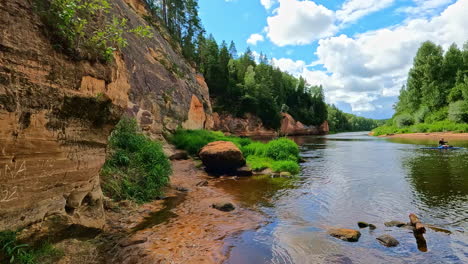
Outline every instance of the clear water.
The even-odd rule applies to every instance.
[[[230,239],[226,248],[229,264],[298,263],[468,263],[468,216],[468,150],[423,150],[419,148],[435,143],[430,141],[394,140],[370,137],[363,133],[344,133],[322,137],[299,137],[294,139],[301,147],[301,154],[307,161],[303,166],[301,175],[296,179],[282,179],[259,176],[235,181],[231,180],[220,182],[219,186],[237,197],[244,205],[260,211],[269,219],[269,223],[256,230],[247,231]],[[420,251],[412,231],[395,227],[384,227],[383,222],[394,220],[407,222],[409,213],[416,213],[424,223],[430,224],[451,232],[439,232],[429,229],[424,236],[427,246],[427,252]],[[326,235],[326,230],[330,227],[357,228],[357,221],[365,221],[377,225],[377,230],[361,229],[362,236],[357,243],[345,242]],[[383,234],[390,234],[400,241],[400,246],[393,248],[386,248],[377,242],[376,237]],[[468,141],[451,142],[452,145],[468,147]]]

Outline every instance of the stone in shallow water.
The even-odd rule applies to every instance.
[[[212,204],[212,207],[218,210],[225,212],[229,212],[235,210],[235,206],[231,203],[229,202],[220,202]]]
[[[377,227],[373,224],[369,224],[369,229],[371,230],[375,230]]]
[[[342,240],[344,241],[353,242],[357,242],[359,239],[361,235],[361,234],[359,231],[351,229],[337,228],[331,228],[333,229],[329,229],[328,232],[329,235]]]
[[[360,221],[360,222],[357,223],[360,228],[364,228],[369,227],[369,224],[365,222]]]
[[[388,221],[390,222],[385,222],[384,225],[388,227],[394,227],[394,226],[398,227],[402,227],[406,225],[406,223],[399,221]]]
[[[383,245],[387,247],[395,247],[399,245],[399,241],[397,240],[393,237],[387,234],[383,234],[385,235],[380,236],[377,238],[376,239]]]

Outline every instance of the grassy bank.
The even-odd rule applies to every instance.
[[[252,169],[257,171],[268,168],[272,169],[275,172],[281,172],[286,171],[295,174],[299,173],[300,169],[298,162],[299,158],[299,149],[296,143],[286,138],[281,138],[273,140],[267,143],[257,142],[250,139],[224,135],[222,132],[218,132],[203,130],[179,130],[169,139],[177,148],[186,150],[192,155],[196,155],[202,147],[211,142],[218,141],[229,141],[234,143],[242,152],[248,164]]]
[[[377,128],[372,131],[374,136],[377,136],[393,134],[418,133],[441,132],[445,132],[464,133],[468,132],[468,124],[464,123],[457,123],[449,121],[440,121],[432,123],[421,123],[413,125],[406,126],[388,125],[388,124]]]
[[[142,203],[150,201],[162,194],[162,189],[169,181],[169,177],[172,171],[170,162],[163,152],[161,145],[141,133],[137,124],[136,120],[127,118],[121,120],[112,133],[109,139],[109,147],[107,159],[101,171],[102,185],[103,190],[106,195],[116,200],[123,200],[127,199]]]

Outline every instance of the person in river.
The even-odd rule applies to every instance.
[[[448,144],[448,142],[444,141],[444,138],[441,138],[439,141],[439,147],[445,147],[443,148],[450,147]]]

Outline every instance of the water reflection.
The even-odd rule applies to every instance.
[[[320,137],[292,137],[301,147],[301,156],[306,158],[300,178],[292,180],[263,177],[220,182],[219,186],[236,196],[245,205],[258,208],[270,216],[270,223],[261,228],[243,233],[229,241],[229,258],[226,263],[234,264],[291,263],[468,263],[468,237],[464,232],[468,227],[468,151],[442,151],[420,150],[433,142],[409,141],[400,142],[367,136],[366,133],[346,133]],[[437,232],[431,229],[424,235],[425,240],[419,239],[406,229],[385,227],[383,223],[391,220],[408,221],[408,213],[415,213],[425,222],[452,232]],[[358,243],[346,243],[326,235],[327,228],[333,226],[357,229],[356,221],[366,221],[377,225],[377,229],[373,231],[366,229],[361,230],[362,236]],[[386,233],[390,234],[400,241],[400,247],[386,248],[376,241],[376,237]],[[466,141],[457,144],[468,146]]]

